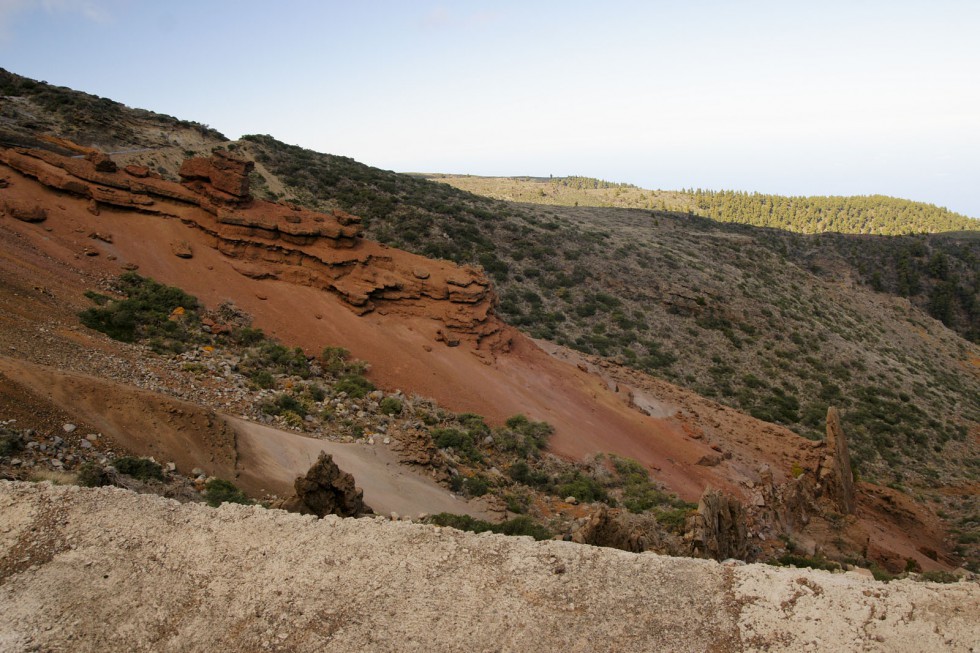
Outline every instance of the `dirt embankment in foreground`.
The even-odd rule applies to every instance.
[[[381,519],[316,519],[258,508],[226,505],[216,510],[110,488],[96,490],[3,482],[0,488],[0,650],[78,651],[131,650],[414,651],[790,651],[815,650],[908,651],[973,651],[980,638],[980,587],[975,583],[940,585],[904,581],[885,584],[853,575],[749,565],[732,567],[697,559],[676,559],[554,542],[484,535]]]

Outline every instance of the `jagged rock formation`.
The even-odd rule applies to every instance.
[[[745,559],[747,547],[747,539],[746,516],[742,504],[736,499],[709,487],[700,498],[697,512],[691,519],[691,527],[689,535],[691,539],[691,551],[695,555],[722,560],[730,558]]]
[[[298,477],[294,483],[295,494],[282,502],[278,507],[285,510],[302,514],[311,514],[321,518],[327,515],[337,515],[343,517],[356,517],[374,512],[363,501],[363,491],[356,487],[354,477],[343,471],[334,463],[332,455],[322,452],[318,459],[305,476]]]
[[[679,542],[673,542],[656,523],[654,515],[636,515],[616,509],[602,507],[579,522],[567,539],[575,543],[614,548],[635,553],[650,551],[661,553],[681,553]]]
[[[827,414],[826,439],[825,444],[828,453],[821,462],[817,475],[825,493],[837,506],[842,513],[849,514],[854,513],[854,482],[847,443],[840,421],[839,413],[835,407],[830,407]]]
[[[376,311],[431,318],[443,324],[433,334],[434,339],[452,347],[466,341],[479,350],[499,351],[509,349],[511,336],[492,312],[497,299],[486,276],[479,270],[445,261],[435,261],[389,248],[361,238],[360,218],[337,210],[327,214],[251,198],[247,179],[252,163],[220,150],[209,158],[189,158],[181,169],[184,184],[170,182],[140,166],[127,166],[120,172],[106,155],[99,153],[76,159],[46,151],[21,148],[0,148],[0,163],[49,187],[91,200],[90,211],[97,216],[101,207],[113,207],[173,218],[205,233],[213,247],[234,261],[233,268],[241,274],[256,279],[275,279],[316,287],[339,295],[358,315]],[[18,210],[23,219],[41,220],[43,216]],[[190,254],[183,248],[178,257]]]

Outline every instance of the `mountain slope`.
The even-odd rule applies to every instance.
[[[363,216],[366,233],[384,242],[424,254],[483,266],[502,296],[496,313],[530,333],[645,370],[816,439],[828,405],[840,405],[862,475],[907,490],[960,518],[968,532],[976,505],[978,382],[978,350],[895,293],[915,270],[937,269],[937,274],[920,276],[920,286],[948,280],[952,270],[968,292],[970,272],[976,280],[976,240],[947,235],[898,239],[836,236],[806,237],[774,230],[723,224],[682,214],[614,209],[544,207],[493,201],[428,181],[366,167],[347,158],[315,153],[256,135],[231,146],[259,161],[252,184],[267,194],[324,209],[341,208]],[[529,398],[520,378],[475,375],[486,384],[463,388],[453,381],[459,359],[427,356],[418,334],[377,324],[381,353],[372,340],[355,340],[375,318],[305,327],[294,319],[321,299],[299,292],[273,312],[269,300],[245,299],[268,327],[294,342],[320,344],[319,337],[353,338],[351,347],[359,356],[391,355],[396,365],[378,370],[380,381],[396,385],[407,368],[431,368],[433,377],[412,379],[422,393],[449,396],[459,410],[474,409],[501,420]],[[169,145],[116,157],[119,162],[153,161],[164,174],[176,175],[182,148]],[[220,301],[220,288],[199,286],[209,275],[196,269],[170,278],[214,302]],[[538,419],[560,414],[546,392],[532,398]],[[954,310],[950,323],[968,333],[972,315],[965,304]],[[577,414],[565,417],[570,428],[594,423],[598,442],[605,423]],[[894,277],[881,262],[907,248],[906,265],[896,264]],[[126,113],[152,140],[155,120]],[[582,451],[558,437],[557,450],[580,455]],[[946,258],[946,280],[939,265],[930,265],[938,253]],[[582,381],[583,395],[598,391],[594,381]],[[879,272],[882,292],[873,291],[874,272]],[[201,147],[207,151],[221,141],[208,139]],[[486,388],[512,388],[488,395]],[[144,240],[171,236],[146,233]]]
[[[777,228],[807,234],[832,232],[873,235],[901,235],[958,231],[980,231],[980,221],[934,205],[879,195],[863,196],[789,196],[731,191],[684,190],[680,191],[648,190],[631,185],[584,177],[535,178],[529,177],[489,177],[443,174],[420,174],[416,176],[448,184],[456,188],[495,199],[546,205],[632,208],[692,213],[719,221]]]
[[[551,207],[496,202],[357,164],[349,159],[310,152],[263,137],[247,137],[248,145],[269,170],[278,173],[298,199],[311,203],[336,204],[365,216],[367,231],[383,241],[420,252],[480,264],[495,278],[501,298],[500,315],[538,337],[608,356],[682,384],[763,418],[787,424],[813,437],[828,403],[845,405],[845,426],[854,432],[862,472],[884,480],[922,482],[923,469],[906,461],[921,460],[947,480],[971,478],[977,461],[971,456],[936,456],[935,447],[961,447],[980,415],[975,349],[902,299],[861,284],[860,267],[870,268],[897,251],[914,250],[913,265],[942,256],[973,286],[980,277],[977,242],[944,235],[898,239],[827,235],[815,238],[668,213],[614,209]],[[958,312],[964,328],[975,328],[975,313]],[[886,266],[876,266],[875,271],[891,279]]]

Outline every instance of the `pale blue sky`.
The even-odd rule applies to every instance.
[[[801,3],[789,1],[487,2],[280,0],[274,1],[0,0],[0,66],[17,73],[208,124],[233,138],[245,133],[268,133],[285,141],[392,170],[509,175],[588,175],[655,188],[721,188],[790,194],[885,194],[935,203],[975,217],[980,216],[980,1],[859,0]]]

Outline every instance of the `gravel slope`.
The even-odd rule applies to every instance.
[[[0,492],[0,650],[307,651],[652,651],[856,650],[867,651],[974,651],[980,641],[980,588],[977,584],[935,585],[904,581],[882,584],[861,577],[751,565],[730,567],[707,561],[634,554],[567,543],[471,534],[385,519],[315,519],[253,507],[229,506],[216,510],[110,488],[95,490],[2,482]]]

